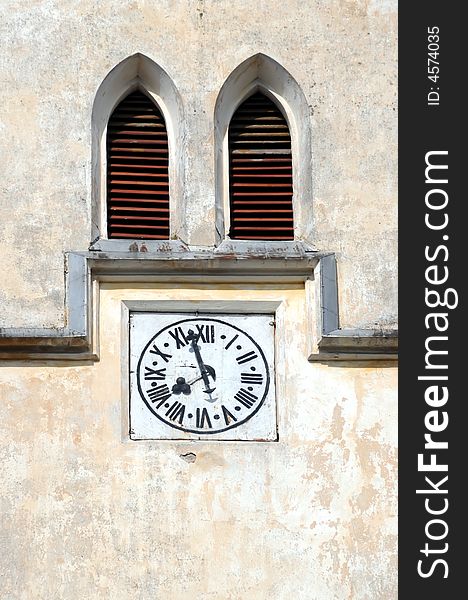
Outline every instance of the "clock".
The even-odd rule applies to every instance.
[[[274,382],[274,321],[272,315],[255,315],[164,313],[132,313],[130,329],[131,362],[130,369],[131,411],[131,438],[166,438],[269,439],[276,434],[276,424]]]

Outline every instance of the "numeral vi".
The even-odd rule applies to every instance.
[[[198,408],[196,410],[196,427],[199,428],[204,428],[206,422],[206,426],[211,430],[212,426],[207,409],[205,408],[202,409]]]

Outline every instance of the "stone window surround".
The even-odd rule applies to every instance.
[[[239,106],[255,92],[260,91],[274,102],[282,112],[290,130],[293,168],[293,204],[295,240],[313,241],[312,180],[311,136],[309,110],[306,98],[299,85],[291,74],[275,60],[261,53],[247,59],[234,69],[222,86],[215,104],[214,124],[216,222],[216,241],[217,245],[229,238],[230,224],[229,173],[229,145],[228,141],[229,125],[233,115]]]
[[[169,138],[171,217],[171,231],[181,229],[184,183],[183,145],[175,142],[184,139],[183,104],[175,86],[165,71],[150,59],[139,53],[124,60],[107,75],[97,92],[92,112],[92,240],[89,252],[70,252],[65,255],[65,327],[56,329],[16,328],[0,328],[0,359],[33,360],[98,360],[93,305],[99,293],[99,281],[129,282],[154,280],[177,281],[196,278],[222,282],[245,280],[249,277],[269,283],[280,281],[303,282],[317,281],[319,291],[316,312],[319,317],[314,325],[315,351],[310,353],[309,361],[352,360],[396,360],[397,331],[340,329],[335,255],[331,252],[318,252],[304,240],[313,239],[311,156],[308,106],[305,97],[292,76],[277,62],[262,54],[252,56],[237,67],[222,86],[215,107],[216,231],[217,247],[193,248],[178,240],[166,240],[162,242],[106,239],[106,187],[105,172],[107,122],[115,107],[128,93],[139,87],[151,96],[164,115]],[[232,115],[241,102],[256,90],[260,90],[274,100],[284,114],[291,132],[293,157],[295,241],[279,242],[231,241],[226,234],[229,229],[228,128]]]
[[[215,206],[215,238],[217,247],[229,238],[230,219],[228,130],[231,119],[238,106],[253,93],[260,91],[270,98],[279,108],[287,121],[291,136],[293,167],[293,200],[295,239],[306,241],[313,239],[311,134],[308,103],[300,87],[292,75],[274,59],[260,53],[245,60],[232,71],[220,89],[215,105],[214,118]],[[169,244],[178,239],[186,239],[183,213],[185,181],[184,156],[185,123],[182,99],[174,83],[165,70],[149,58],[138,53],[123,60],[110,71],[97,90],[92,111],[92,225],[90,250],[100,250],[113,252],[128,251],[132,241],[107,238],[106,135],[108,121],[114,109],[121,100],[135,89],[139,89],[152,98],[164,116],[168,135],[169,153],[169,194],[171,207]],[[149,252],[152,245],[146,245]]]
[[[180,231],[182,227],[182,211],[184,191],[184,125],[185,121],[182,100],[172,80],[163,68],[144,55],[137,53],[127,58],[114,67],[103,80],[96,93],[92,111],[92,206],[91,249],[105,249],[115,251],[126,251],[133,240],[107,239],[107,181],[106,156],[107,124],[114,109],[128,94],[138,89],[150,97],[163,115],[167,129],[169,153],[169,194],[171,205],[170,231]]]

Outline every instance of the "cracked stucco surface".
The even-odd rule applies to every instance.
[[[0,563],[0,595],[10,600],[88,600],[136,598],[143,600],[396,600],[396,368],[382,362],[376,366],[310,363],[303,290],[299,288],[268,290],[222,286],[215,293],[207,287],[146,285],[133,288],[104,284],[100,304],[101,362],[13,362],[0,364],[0,460],[2,464]],[[31,0],[26,3],[3,0],[0,35],[4,43],[1,58],[0,185],[0,327],[51,327],[63,325],[64,251],[87,249],[91,238],[91,113],[96,91],[111,68],[138,51],[162,66],[173,80],[184,103],[186,140],[184,217],[190,245],[213,245],[215,199],[213,114],[217,95],[228,75],[244,60],[260,51],[278,61],[293,75],[307,98],[312,135],[314,246],[338,254],[341,327],[393,326],[396,314],[396,3],[392,0],[260,0],[254,4],[245,0],[134,0]],[[130,443],[122,432],[126,399],[121,387],[121,300],[207,299],[214,298],[282,298],[286,303],[286,323],[278,363],[279,443]]]

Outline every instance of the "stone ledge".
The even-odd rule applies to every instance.
[[[319,281],[320,299],[320,336],[317,342],[317,351],[312,353],[307,360],[314,362],[325,362],[341,360],[350,361],[360,360],[368,361],[385,360],[394,361],[398,359],[398,330],[370,329],[341,329],[339,325],[339,313],[336,259],[334,252],[322,255],[316,275]]]
[[[319,351],[308,356],[310,361],[326,362],[332,360],[393,360],[397,359],[398,335],[396,331],[339,329],[338,301],[335,254],[318,252],[300,242],[291,242],[278,248],[276,243],[248,244],[228,241],[216,249],[197,249],[187,250],[179,244],[158,245],[158,252],[123,251],[113,252],[95,251],[66,253],[66,286],[65,303],[66,325],[58,329],[0,328],[0,360],[98,360],[97,354],[93,351],[92,284],[93,280],[126,282],[149,281],[191,281],[195,278],[221,282],[259,281],[265,282],[302,282],[314,278],[319,264],[321,336],[317,344]]]
[[[308,360],[312,362],[325,362],[338,360],[383,361],[394,361],[398,360],[398,330],[387,331],[373,330],[359,330],[345,329],[333,331],[328,334],[323,334],[318,345],[318,352],[310,355]]]

